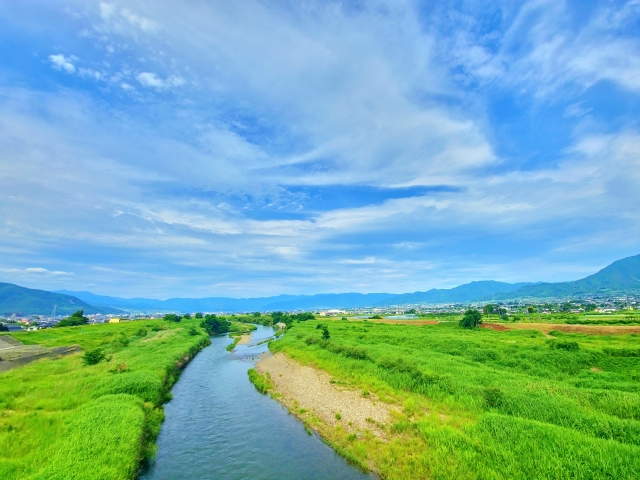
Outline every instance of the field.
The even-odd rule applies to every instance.
[[[302,364],[315,366],[329,373],[333,382],[395,406],[394,418],[389,425],[374,425],[385,432],[382,437],[355,429],[353,425],[324,425],[310,412],[292,411],[311,427],[316,429],[343,455],[363,468],[376,470],[384,478],[481,478],[485,479],[552,478],[599,478],[640,479],[640,338],[634,334],[608,335],[569,334],[553,331],[546,335],[539,331],[522,329],[501,331],[486,329],[465,330],[452,323],[417,326],[364,322],[323,320],[330,334],[330,340],[323,340],[317,321],[297,322],[280,341],[270,343],[271,351],[285,353]]]
[[[154,442],[164,416],[162,405],[170,396],[169,389],[178,377],[181,368],[203,347],[210,343],[208,334],[197,326],[200,321],[188,320],[177,323],[156,320],[50,329],[12,335],[26,344],[40,344],[46,347],[78,346],[86,352],[100,347],[106,356],[105,360],[93,365],[84,365],[82,351],[62,357],[42,359],[0,374],[0,478],[4,480],[21,479],[120,479],[135,478],[141,463],[154,454]]]

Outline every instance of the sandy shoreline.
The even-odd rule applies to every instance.
[[[358,433],[368,430],[378,437],[385,437],[384,431],[378,426],[388,424],[391,418],[390,414],[391,406],[380,401],[372,394],[364,396],[362,391],[353,390],[332,384],[330,375],[323,371],[300,364],[281,353],[261,359],[255,367],[260,374],[269,374],[274,385],[274,389],[278,400],[303,419],[314,416],[319,420],[321,424],[311,426],[319,430],[324,426],[340,427],[349,432]]]
[[[237,345],[243,345],[249,343],[251,340],[251,334],[245,334],[243,335],[242,335]]]

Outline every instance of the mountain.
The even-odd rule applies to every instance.
[[[390,297],[378,303],[377,305],[396,305],[429,303],[433,304],[444,303],[461,303],[479,301],[504,292],[511,292],[529,284],[530,283],[517,283],[513,284],[495,281],[476,281],[449,289],[434,289],[424,292],[418,292],[396,295]]]
[[[74,297],[97,307],[144,311],[215,312],[221,311],[228,312],[313,310],[333,308],[351,308],[381,306],[419,304],[462,303],[481,301],[514,299],[528,297],[532,298],[563,297],[579,295],[621,292],[640,292],[640,254],[617,261],[596,273],[583,279],[571,282],[551,283],[507,283],[495,281],[475,281],[449,289],[432,289],[427,291],[402,294],[376,293],[365,294],[353,293],[305,295],[282,295],[271,297],[236,299],[224,297],[194,298],[173,298],[166,300],[139,298],[126,299],[122,298],[96,295],[90,292],[82,291],[77,292],[62,290],[55,292]]]
[[[87,314],[98,313],[121,313],[121,311],[111,308],[99,307],[95,307],[74,296],[27,288],[7,283],[0,283],[0,314],[5,315],[17,314],[28,315],[34,314],[39,315],[51,315],[55,304],[57,314],[67,315],[81,309]]]
[[[211,312],[221,311],[226,312],[310,310],[332,308],[354,308],[374,305],[378,302],[394,295],[385,293],[362,294],[358,293],[303,295],[282,295],[270,297],[236,299],[224,297],[194,298],[174,298],[163,300],[140,298],[127,299],[114,297],[96,295],[90,292],[80,291],[76,292],[61,290],[56,292],[75,296],[94,305],[133,310],[148,310],[194,312],[196,311]]]
[[[564,297],[593,294],[622,293],[640,292],[640,254],[616,261],[596,273],[576,281],[553,283],[543,283],[528,285],[508,293],[502,293],[494,296],[495,299],[531,298]]]
[[[73,295],[93,305],[144,311],[146,310],[192,312],[198,311],[209,312],[287,311],[298,310],[314,310],[334,308],[350,308],[427,303],[460,303],[477,301],[497,293],[515,290],[527,284],[520,283],[514,284],[492,281],[479,281],[449,289],[433,289],[426,292],[417,292],[405,294],[373,293],[366,294],[356,293],[301,295],[283,295],[271,297],[237,299],[224,297],[196,298],[174,298],[166,300],[159,300],[140,298],[127,299],[96,295],[90,292],[74,292],[63,290],[57,292]]]

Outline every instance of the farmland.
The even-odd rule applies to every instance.
[[[297,322],[281,340],[270,344],[273,353],[282,352],[304,365],[310,365],[327,372],[335,383],[394,407],[393,420],[387,425],[372,425],[371,431],[335,421],[331,425],[323,422],[311,411],[291,409],[306,424],[320,432],[339,452],[363,468],[376,470],[385,478],[601,478],[633,479],[640,477],[640,342],[636,334],[600,335],[521,329],[498,331],[487,329],[464,330],[452,322],[433,325],[395,325],[365,321],[324,321],[331,338],[325,340],[317,321]],[[385,431],[383,436],[372,434],[375,429]]]
[[[26,345],[40,345],[44,348],[78,346],[82,351],[59,357],[45,358],[0,374],[0,479],[135,478],[141,463],[154,455],[154,442],[164,416],[162,405],[170,396],[169,389],[178,377],[180,370],[200,349],[209,344],[209,336],[196,320],[185,320],[179,323],[156,320],[50,329],[12,335]]]

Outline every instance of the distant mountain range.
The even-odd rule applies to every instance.
[[[74,296],[34,289],[31,289],[7,283],[0,283],[0,314],[8,316],[12,314],[33,315],[31,314],[44,315],[51,314],[56,305],[56,314],[68,315],[80,309],[84,310],[84,314],[103,313],[123,313],[115,308],[93,306]]]
[[[93,305],[133,310],[186,311],[190,312],[201,311],[207,312],[216,311],[230,312],[312,310],[334,308],[380,307],[394,305],[452,303],[461,303],[474,302],[493,297],[498,294],[512,292],[530,284],[526,283],[517,283],[513,284],[494,281],[476,281],[450,289],[432,289],[426,292],[418,292],[403,294],[375,293],[365,294],[358,293],[320,294],[303,296],[283,295],[272,297],[237,299],[223,297],[195,298],[174,298],[163,301],[143,298],[124,299],[116,297],[101,296],[85,291],[73,291],[61,290],[57,292],[75,296]]]
[[[576,281],[555,283],[541,283],[528,285],[511,292],[497,294],[496,299],[525,298],[568,297],[581,295],[631,292],[640,292],[640,254],[616,261],[594,274]]]
[[[239,299],[223,297],[195,298],[175,298],[164,300],[141,298],[123,298],[97,295],[90,292],[60,290],[55,293],[29,289],[10,284],[0,284],[0,313],[50,313],[54,304],[58,306],[58,312],[66,314],[81,308],[87,313],[118,313],[121,309],[130,311],[229,312],[311,310],[334,308],[351,308],[419,304],[463,303],[524,298],[560,298],[593,294],[624,293],[640,293],[640,254],[617,261],[596,273],[583,279],[571,282],[549,283],[508,283],[493,281],[476,281],[449,289],[432,289],[428,291],[402,294],[376,293],[363,294],[357,293],[302,295],[282,295],[270,297]]]

